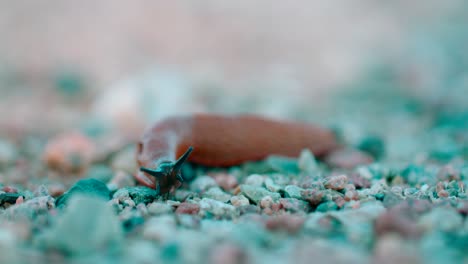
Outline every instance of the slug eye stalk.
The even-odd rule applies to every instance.
[[[181,182],[185,181],[181,173],[181,168],[188,158],[193,150],[193,146],[190,146],[187,150],[177,161],[173,162],[164,162],[160,164],[159,164],[158,168],[154,169],[144,168],[146,167],[140,167],[140,171],[144,172],[157,178],[158,179],[163,178],[161,177],[175,176],[175,178]]]

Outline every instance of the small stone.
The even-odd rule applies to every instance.
[[[265,179],[265,177],[261,175],[257,174],[252,174],[247,177],[244,182],[247,186],[248,185],[255,187],[262,187],[264,183]]]
[[[262,198],[259,205],[260,205],[261,208],[271,208],[274,203],[274,202],[271,196],[266,196]]]
[[[348,177],[350,182],[357,188],[359,189],[363,188],[367,188],[371,187],[371,183],[370,181],[359,174],[357,173],[351,173]]]
[[[63,184],[59,183],[53,183],[48,185],[48,193],[54,198],[64,194],[66,190],[65,186]]]
[[[235,245],[228,243],[222,243],[224,244],[217,245],[210,251],[209,264],[240,264],[249,263],[247,253],[239,247]]]
[[[142,203],[147,204],[153,202],[157,197],[158,199],[159,195],[157,191],[153,189],[143,186],[138,186],[134,187],[127,187],[120,189],[116,192],[115,192],[113,197],[115,198],[124,195],[128,195],[134,202],[136,204]]]
[[[4,140],[0,140],[0,168],[5,167],[14,163],[18,156],[18,154],[15,146],[9,142],[8,142]]]
[[[200,226],[200,218],[197,216],[196,216],[189,214],[178,214],[177,217],[177,221],[180,226],[192,229],[198,229]]]
[[[336,176],[332,176],[326,179],[324,183],[324,186],[329,189],[336,190],[341,190],[345,188],[348,182],[348,179],[346,175],[338,175]]]
[[[409,243],[400,237],[392,234],[388,234],[378,239],[375,246],[373,259],[372,263],[381,263],[385,264],[400,263],[422,263],[422,262],[418,254],[418,250],[410,243]]]
[[[210,188],[213,187],[217,187],[217,183],[216,182],[212,177],[206,176],[200,176],[196,178],[195,179],[190,185],[190,189],[195,192],[202,192],[206,191]]]
[[[267,166],[273,171],[286,174],[298,174],[300,171],[297,163],[297,159],[281,156],[275,155],[271,155],[264,161]]]
[[[148,213],[152,215],[156,215],[167,214],[172,213],[173,209],[173,207],[172,206],[167,204],[168,203],[155,202],[151,202],[153,203],[148,204],[147,209],[148,209]]]
[[[364,151],[364,152],[369,154],[374,158],[378,160],[379,159],[383,157],[385,153],[385,145],[383,141],[380,137],[374,136],[368,136],[361,140],[361,141],[357,146],[358,149]]]
[[[373,162],[373,158],[366,153],[353,149],[345,149],[341,150],[338,150],[328,155],[325,159],[325,161],[329,166],[337,168],[350,169],[354,168],[360,165],[365,165],[369,164]]]
[[[464,219],[457,211],[457,210],[453,208],[443,207],[437,207],[427,213],[420,218],[419,225],[421,227],[425,230],[432,231],[455,232],[462,229]]]
[[[338,210],[338,207],[336,203],[331,201],[326,202],[322,203],[321,204],[317,206],[316,211],[318,212],[322,212],[333,211]]]
[[[219,187],[220,186],[223,190],[228,191],[234,189],[238,184],[237,178],[234,176],[230,174],[224,173],[217,173],[219,174],[215,174],[213,177]]]
[[[8,193],[18,193],[18,191],[15,187],[9,186],[5,186],[1,189],[5,192]]]
[[[322,202],[323,194],[324,193],[320,190],[314,189],[306,189],[301,191],[301,195],[302,199],[308,201],[312,206],[316,206]]]
[[[276,184],[271,178],[266,178],[264,184],[265,182],[265,185],[266,189],[272,192],[278,192],[283,189],[281,185]]]
[[[66,205],[72,196],[79,194],[98,197],[107,201],[110,199],[110,192],[106,185],[102,182],[98,180],[94,179],[82,179],[77,182],[66,192],[61,196],[57,198],[56,203],[57,207],[61,206]]]
[[[183,202],[177,208],[175,212],[177,214],[198,214],[200,210],[200,206],[197,204],[193,203]]]
[[[236,207],[246,206],[250,204],[248,199],[243,195],[238,195],[236,196],[232,196],[230,199],[231,204]]]
[[[173,215],[160,215],[162,216],[157,216],[149,218],[145,223],[143,227],[142,236],[146,239],[161,242],[169,241],[175,238],[177,233],[176,224],[177,226],[176,220]]]
[[[285,214],[284,215],[280,215],[272,217],[269,217],[266,221],[265,226],[268,230],[275,231],[285,231],[290,234],[296,234],[301,230],[305,220],[303,217],[295,215]]]
[[[355,201],[359,200],[359,195],[357,191],[353,190],[349,190],[348,192],[347,190],[344,196],[344,200],[347,201],[355,200]]]
[[[318,167],[317,162],[313,154],[310,150],[306,149],[304,149],[301,153],[298,160],[298,166],[301,171],[302,172],[308,174],[313,174],[317,171]]]
[[[73,196],[68,207],[52,228],[46,232],[36,241],[38,246],[50,249],[57,249],[69,254],[80,255],[86,255],[93,252],[97,253],[101,250],[119,250],[123,242],[123,234],[121,226],[111,207],[107,206],[107,203],[101,199],[94,197],[88,197],[80,195]]]
[[[68,173],[82,173],[88,169],[95,151],[94,144],[87,136],[77,132],[73,132],[60,135],[50,140],[45,148],[43,155],[44,161],[49,168]]]
[[[231,205],[227,204],[211,199],[207,198],[203,198],[199,203],[200,207],[200,215],[202,216],[206,216],[210,214],[214,216],[219,218],[226,217],[231,218],[237,216],[238,214],[235,207]]]
[[[279,203],[281,207],[282,208],[289,212],[296,213],[303,212],[307,213],[310,209],[310,205],[307,202],[293,198],[281,198],[279,201]]]
[[[220,201],[225,203],[229,201],[231,197],[232,196],[224,192],[218,187],[213,187],[211,188],[203,194],[203,197],[209,198]]]
[[[374,228],[377,236],[382,236],[389,233],[396,233],[400,235],[405,238],[410,238],[414,239],[419,237],[421,235],[421,231],[417,225],[412,218],[411,214],[404,208],[395,207],[388,210],[379,216],[376,221]]]
[[[280,194],[271,192],[262,187],[256,187],[248,185],[241,185],[241,190],[244,195],[255,203],[258,204],[261,200],[262,198],[266,196],[270,196],[273,200],[273,201],[277,201],[281,198]]]
[[[289,185],[285,187],[285,193],[287,198],[291,198],[302,199],[302,197],[301,193],[303,190],[303,189],[295,185]]]

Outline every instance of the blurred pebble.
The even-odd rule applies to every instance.
[[[345,188],[348,182],[348,179],[346,175],[338,175],[336,176],[332,176],[326,179],[324,183],[324,186],[329,189],[336,190],[341,190]]]
[[[176,218],[172,215],[162,215],[160,216],[155,216],[150,218],[145,222],[142,233],[143,238],[150,240],[161,242],[168,241],[172,239],[176,234]]]
[[[243,195],[235,195],[237,196],[232,196],[230,199],[231,204],[236,207],[246,206],[250,204],[248,199]]]
[[[202,196],[203,197],[209,198],[220,201],[225,203],[229,201],[231,197],[231,195],[224,192],[218,187],[213,187],[204,192]]]
[[[15,146],[9,142],[2,139],[0,139],[0,168],[5,167],[14,163],[18,157],[18,155],[17,150]]]
[[[197,192],[203,192],[207,190],[212,187],[217,187],[217,183],[216,182],[212,177],[206,176],[200,176],[196,178],[195,179],[195,180],[191,182],[190,187],[191,190]]]
[[[227,204],[211,199],[207,198],[203,198],[199,203],[200,209],[200,215],[202,216],[206,216],[210,214],[218,218],[222,218],[225,217],[230,218],[234,217],[238,215],[238,212],[234,206]]]
[[[312,206],[316,206],[322,202],[323,194],[324,193],[320,190],[314,189],[306,189],[301,191],[301,198],[309,202]]]
[[[244,181],[245,184],[250,186],[257,187],[262,187],[265,181],[265,177],[261,175],[257,174],[251,174],[253,175],[249,175]]]
[[[59,135],[48,141],[43,154],[43,160],[49,168],[61,171],[67,173],[82,173],[87,170],[91,162],[95,149],[94,143],[86,136],[78,132],[72,132],[60,135]]]
[[[200,206],[198,204],[192,203],[184,202],[180,204],[175,211],[176,214],[198,214],[200,210]]]
[[[303,190],[303,189],[295,185],[289,185],[284,188],[284,189],[286,196],[286,197],[291,198],[301,199],[302,197],[301,193]]]
[[[298,159],[298,167],[301,171],[302,172],[308,174],[313,174],[317,172],[318,166],[317,162],[313,154],[310,150],[306,149],[305,149],[301,151],[301,152]]]
[[[170,205],[166,203],[160,202],[153,202],[147,205],[148,214],[155,215],[167,214],[173,212],[173,207]]]
[[[208,263],[213,264],[245,264],[250,263],[248,260],[248,256],[246,252],[239,247],[235,245],[228,243],[224,243],[215,246],[210,252],[209,259]]]
[[[298,233],[301,229],[304,223],[304,218],[296,215],[286,214],[282,215],[281,215],[270,217],[266,220],[265,226],[268,230],[275,231],[284,231],[289,233],[290,234],[294,234]]]
[[[365,165],[369,164],[373,162],[373,158],[369,155],[363,152],[351,149],[344,149],[333,152],[326,157],[325,161],[329,166],[337,168],[350,169],[357,167],[359,165]]]
[[[124,240],[120,222],[106,202],[95,197],[88,197],[77,195],[71,199],[69,206],[53,227],[38,238],[36,242],[38,246],[42,248],[59,250],[74,255],[97,253],[99,249],[105,248],[110,252],[120,250]]]
[[[244,195],[248,198],[253,201],[257,204],[261,201],[262,198],[266,196],[270,196],[273,200],[273,201],[277,201],[281,197],[279,193],[274,193],[269,191],[262,187],[255,187],[248,185],[241,185],[241,190]]]
[[[373,263],[382,263],[386,264],[401,263],[422,263],[419,257],[418,251],[415,246],[403,240],[401,237],[393,235],[385,235],[378,240],[374,249]]]
[[[212,176],[218,186],[220,186],[223,190],[228,191],[235,188],[238,184],[237,178],[234,176],[230,174],[224,173],[218,173]]]

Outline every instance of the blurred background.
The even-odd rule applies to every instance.
[[[0,8],[0,134],[17,140],[27,134],[48,135],[77,128],[93,135],[112,133],[128,138],[136,138],[145,126],[168,115],[194,112],[257,113],[274,117],[312,121],[326,125],[351,124],[348,132],[374,118],[377,129],[386,129],[402,120],[382,123],[382,112],[400,107],[415,112],[438,111],[450,106],[451,111],[459,111],[467,106],[468,67],[468,6],[464,0],[447,0],[383,1],[357,0],[340,2],[320,1],[271,2],[267,1],[130,1],[1,1]]]

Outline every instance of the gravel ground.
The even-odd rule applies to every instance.
[[[11,31],[7,19],[0,24],[6,38],[0,59],[7,58],[5,65],[0,64],[0,187],[0,263],[320,263],[468,263],[468,82],[466,70],[468,63],[465,5],[452,17],[439,24],[441,13],[419,8],[421,4],[407,5],[400,1],[403,8],[389,11],[370,4],[359,12],[346,5],[346,12],[335,12],[336,40],[321,41],[315,50],[304,44],[303,37],[313,46],[315,41],[304,36],[290,42],[288,28],[300,28],[312,15],[305,11],[295,22],[278,32],[265,33],[265,42],[274,46],[263,55],[255,52],[263,43],[253,36],[272,26],[264,21],[251,30],[245,41],[233,43],[233,48],[248,58],[238,57],[216,41],[231,43],[231,35],[221,27],[216,30],[221,37],[206,40],[221,51],[208,49],[204,56],[196,47],[185,57],[179,54],[186,46],[167,44],[152,52],[141,49],[138,43],[153,43],[143,39],[129,46],[121,41],[120,28],[110,23],[115,30],[107,40],[107,24],[89,36],[85,46],[71,45],[57,51],[50,45],[25,53],[20,48],[15,52],[18,37],[36,38],[27,26]],[[167,199],[154,190],[137,185],[133,175],[136,171],[135,144],[143,129],[153,121],[169,115],[199,111],[225,113],[252,113],[308,122],[333,129],[348,149],[357,149],[373,157],[373,163],[364,165],[352,150],[321,161],[306,149],[296,159],[276,156],[227,168],[215,168],[186,163],[183,172],[189,180]],[[229,72],[227,79],[242,78],[239,82],[217,82],[219,72],[193,77],[183,69],[195,59],[212,54],[235,65],[224,66],[221,71]],[[381,49],[398,43],[398,48],[381,56],[366,55],[375,59],[359,79],[354,68],[362,55],[356,51],[367,50],[367,35],[386,43]],[[249,78],[258,73],[242,65],[263,69],[271,57],[295,61],[300,79],[286,69]],[[160,52],[168,55],[168,65],[132,67],[132,58]],[[61,24],[52,19],[36,25],[40,29],[50,24],[57,25],[42,41],[46,43],[62,43]],[[193,24],[195,5],[190,10],[176,4],[172,11],[181,18],[181,25]],[[61,67],[55,63],[69,54],[80,57],[86,69]],[[136,9],[127,21],[128,31],[146,36]],[[377,26],[367,30],[346,21],[361,21],[361,12],[373,13],[374,8],[380,12],[364,24]],[[343,22],[352,30],[367,32],[360,41],[340,43],[352,37],[343,34]],[[61,15],[75,14],[76,33],[72,30],[66,33],[79,37],[89,31],[80,30],[84,17],[67,9]],[[188,43],[206,35],[189,34],[183,30],[169,39],[175,43],[183,35]],[[95,38],[105,50],[107,41],[122,45],[105,53],[92,49]],[[212,21],[223,21],[227,9],[214,5]],[[231,29],[239,34],[252,27],[247,20]],[[175,57],[181,56],[183,67],[170,67]],[[115,56],[123,51],[130,53],[122,63]],[[315,33],[321,33],[322,23],[313,23]],[[323,58],[322,50],[331,43],[335,44]],[[270,11],[280,16],[284,10],[278,6]],[[104,5],[96,9],[95,18],[106,9]],[[213,30],[200,24],[209,37]],[[433,24],[428,23],[420,17],[434,18]],[[277,48],[287,55],[275,57]],[[23,41],[23,46],[30,47],[34,41]],[[162,40],[174,33],[170,31],[162,35]],[[122,71],[132,77],[120,79]],[[24,7],[20,5],[14,9],[20,14]],[[37,61],[42,50],[46,59]],[[253,22],[259,19],[253,14],[248,16]],[[239,7],[231,16],[245,11]],[[333,92],[319,88],[333,86]],[[93,81],[88,72],[100,77]],[[244,51],[247,46],[256,57]],[[311,74],[313,68],[324,70]],[[238,73],[232,68],[249,72]],[[240,85],[239,91],[231,88]]]

